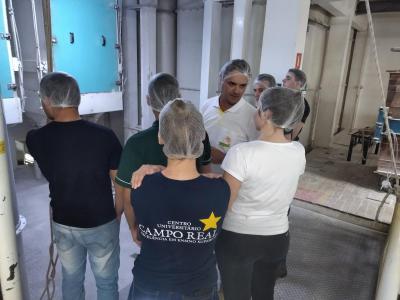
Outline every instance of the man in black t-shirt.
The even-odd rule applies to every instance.
[[[52,213],[52,226],[57,249],[62,265],[62,291],[63,299],[84,299],[84,282],[87,254],[96,282],[98,299],[118,299],[119,237],[119,219],[123,210],[123,203],[117,196],[114,203],[111,182],[115,177],[122,149],[120,143],[114,133],[109,129],[81,119],[78,110],[80,99],[80,91],[76,80],[65,73],[49,73],[40,81],[40,95],[44,111],[51,121],[43,127],[29,132],[26,141],[29,151],[38,164],[49,185]]]
[[[297,90],[301,90],[305,85],[307,80],[306,75],[303,71],[295,68],[291,68],[293,69],[289,69],[285,77],[282,82],[283,82],[283,87],[289,88]],[[299,140],[299,135],[310,113],[310,107],[307,100],[304,97],[304,105],[305,103],[304,112],[301,121],[293,130],[285,130],[285,135],[292,140],[297,141]]]

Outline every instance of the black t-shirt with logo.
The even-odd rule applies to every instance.
[[[140,235],[142,241],[141,252],[135,261],[133,270],[134,278],[134,284],[144,289],[185,293],[189,293],[197,290],[214,286],[217,281],[216,261],[214,251],[215,241],[222,227],[230,196],[229,185],[222,179],[212,179],[201,176],[191,180],[180,181],[167,178],[161,172],[145,177],[140,188],[131,191],[131,200],[135,213]]]
[[[26,141],[29,151],[37,162],[43,174],[49,183],[50,195],[54,221],[64,225],[82,228],[88,228],[100,226],[116,218],[112,193],[109,170],[117,170],[122,149],[121,145],[113,131],[105,127],[83,120],[68,122],[51,122],[43,127],[29,132],[27,136]]]

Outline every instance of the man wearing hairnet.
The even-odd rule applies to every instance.
[[[275,77],[269,74],[262,73],[260,74],[259,74],[254,82],[253,87],[254,94],[257,106],[258,106],[258,102],[261,94],[265,89],[271,88],[276,86],[276,82]]]
[[[245,91],[251,75],[250,71],[250,67],[246,61],[241,59],[236,59],[228,62],[221,69],[219,75],[219,82],[220,94],[205,101],[200,109],[204,119],[205,126],[210,138],[212,162],[215,164],[221,164],[227,151],[234,145],[244,142],[254,140],[257,136],[253,115],[256,110],[243,97]]]
[[[305,73],[299,69],[293,68],[289,69],[285,77],[282,81],[284,87],[292,89],[301,91],[305,87],[307,79]],[[291,129],[285,129],[285,133],[288,138],[292,140],[299,141],[299,135],[310,113],[310,107],[306,99],[304,97],[304,112],[301,121],[295,128]]]
[[[179,84],[175,77],[166,73],[157,73],[151,80],[148,87],[147,103],[151,107],[156,119],[151,127],[136,134],[129,138],[124,148],[116,177],[116,183],[123,187],[123,193],[124,203],[128,203],[127,207],[123,207],[130,228],[133,229],[134,224],[129,223],[133,219],[128,216],[133,213],[130,204],[131,180],[132,174],[136,171],[143,165],[152,165],[156,168],[167,165],[167,158],[163,152],[163,146],[158,143],[159,121],[159,115],[164,106],[170,101],[180,97]],[[207,134],[206,138],[203,142],[204,146],[204,150],[202,154],[196,161],[197,168],[200,173],[206,173],[210,172],[209,167],[211,160],[211,150]],[[133,240],[137,241],[134,235]]]
[[[87,260],[88,258],[96,282],[97,292],[97,299],[118,300],[118,270],[120,265],[119,222],[124,207],[117,186],[114,200],[112,186],[118,166],[122,149],[120,142],[111,129],[81,119],[78,108],[82,99],[78,83],[71,75],[59,72],[53,72],[45,75],[40,82],[39,96],[45,113],[51,121],[43,127],[29,131],[25,141],[30,153],[35,159],[49,184],[53,236],[62,267],[62,299],[85,299],[85,290],[84,285]]]

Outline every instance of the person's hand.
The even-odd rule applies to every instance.
[[[201,175],[211,179],[222,178],[222,174],[214,173],[203,173],[205,174],[201,174]]]
[[[135,243],[140,247],[141,247],[141,243],[142,243],[140,239],[140,235],[138,230],[138,226],[136,225],[134,226],[132,226],[134,227],[130,229],[132,238]]]
[[[146,175],[150,175],[161,171],[165,169],[165,167],[160,165],[142,165],[141,167],[132,174],[131,182],[131,186],[133,189],[137,189],[141,184],[143,180],[143,179]]]

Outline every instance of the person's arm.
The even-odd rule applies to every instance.
[[[205,139],[202,141],[203,145],[203,152],[201,156],[198,159],[200,165],[199,166],[199,173],[203,174],[206,173],[211,173],[212,169],[211,168],[211,147],[208,134],[206,131]]]
[[[120,185],[116,184],[115,179],[117,171],[118,170],[110,170],[109,173],[111,180],[112,180],[115,192],[115,207],[116,217],[119,222],[121,219],[122,214],[124,210],[124,205],[122,196],[121,191],[122,187]]]
[[[134,172],[133,172],[131,180],[131,186],[134,190],[135,189],[139,188],[142,182],[144,177],[147,175],[151,175],[155,173],[159,172],[165,169],[165,166],[159,165],[142,165],[141,167]]]
[[[127,220],[128,226],[130,230],[133,241],[139,246],[141,246],[141,242],[139,236],[138,227],[136,223],[136,219],[133,207],[131,203],[131,190],[127,188],[122,188],[122,191],[124,203],[124,212],[126,220]]]
[[[240,181],[233,176],[227,172],[226,171],[223,173],[223,177],[224,179],[228,184],[229,185],[231,194],[228,206],[228,209],[231,209],[232,206],[237,197],[239,190],[241,186],[241,181]]]
[[[203,174],[207,174],[212,172],[211,164],[207,164],[205,165],[201,165],[200,168],[200,173]]]
[[[224,153],[218,149],[214,147],[211,147],[211,159],[212,163],[217,164],[221,164],[225,157],[225,153]]]
[[[106,145],[110,147],[109,150],[108,166],[110,179],[111,178],[115,193],[115,207],[116,217],[119,222],[120,220],[124,209],[123,202],[119,188],[119,186],[116,181],[117,172],[121,156],[122,150],[122,146],[114,132],[110,131],[110,136],[109,140]]]
[[[306,123],[301,122],[299,123],[298,123],[296,127],[293,130],[291,134],[291,140],[295,140],[300,133],[305,124]]]

